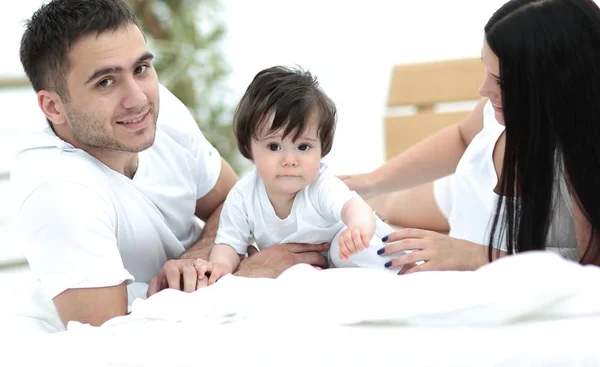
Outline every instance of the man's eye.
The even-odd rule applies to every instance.
[[[310,145],[306,144],[300,144],[298,147],[299,150],[302,151],[306,151],[310,149],[311,148]]]
[[[144,73],[147,70],[148,66],[146,65],[142,65],[138,66],[135,70],[135,73],[138,74]]]
[[[268,146],[269,150],[273,151],[277,151],[281,149],[280,148],[279,144],[278,144],[272,143],[274,144],[269,144]]]
[[[105,79],[97,83],[98,86],[102,88],[105,88],[113,84],[114,82],[113,80],[109,79]]]

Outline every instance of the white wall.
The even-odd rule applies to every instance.
[[[383,139],[382,124],[388,85],[393,64],[452,58],[479,56],[483,34],[483,27],[492,14],[506,0],[381,0],[359,1],[317,0],[292,1],[272,0],[225,0],[226,9],[225,13],[229,32],[225,48],[232,69],[231,86],[234,94],[239,98],[255,73],[263,68],[277,64],[293,65],[298,64],[316,74],[325,90],[336,103],[339,111],[339,121],[333,150],[327,160],[336,173],[354,173],[372,169],[383,163]]]
[[[506,0],[371,0],[367,1],[317,0],[222,0],[228,34],[223,47],[232,71],[229,83],[232,104],[238,101],[253,76],[262,69],[277,64],[298,65],[310,70],[318,76],[324,89],[336,102],[339,112],[339,123],[333,150],[327,160],[337,173],[355,173],[373,169],[383,162],[382,124],[390,72],[394,64],[474,56],[479,56],[483,33],[483,26],[491,15]],[[9,168],[12,154],[17,142],[25,136],[25,132],[41,120],[33,92],[28,89],[16,92],[0,92],[0,171]],[[0,76],[18,75],[22,73],[18,52],[24,22],[44,0],[0,0]],[[18,256],[19,249],[1,245],[10,243],[6,236],[7,213],[2,208],[8,194],[3,184],[0,188],[0,261]]]
[[[339,122],[333,150],[327,160],[337,173],[354,173],[374,168],[383,162],[382,119],[392,64],[479,55],[484,24],[493,12],[505,0],[371,0],[367,2],[332,0],[222,0],[224,17],[228,27],[228,34],[223,47],[232,71],[229,85],[232,92],[232,104],[237,101],[254,75],[263,68],[278,64],[303,66],[318,76],[324,89],[336,102],[339,112]],[[3,56],[0,60],[0,75],[17,75],[22,72],[18,52],[23,22],[41,4],[43,0],[0,1],[0,45]],[[0,92],[0,169],[6,166],[15,141],[14,137],[29,127],[34,116],[38,116],[35,100],[29,92],[16,93]]]
[[[23,89],[16,91],[0,90],[0,172],[5,171],[9,168],[12,160],[12,155],[16,148],[19,140],[23,138],[26,131],[39,121],[40,113],[37,107],[35,95],[31,89]],[[42,4],[42,0],[21,0],[17,2],[8,0],[0,0],[0,50],[2,50],[0,60],[0,76],[18,76],[23,74],[22,67],[19,60],[19,45],[21,36],[23,32],[24,21]],[[0,202],[0,221],[2,217],[2,202]],[[4,195],[0,191],[0,198]]]

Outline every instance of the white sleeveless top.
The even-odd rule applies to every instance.
[[[497,142],[504,130],[504,126],[499,124],[495,119],[492,105],[489,101],[484,107],[483,118],[483,129],[473,139],[458,164],[455,174],[441,179],[434,182],[434,195],[437,203],[450,225],[449,236],[481,244],[488,244],[494,214],[499,196],[494,191],[498,181],[493,160],[493,153]],[[557,160],[557,178],[559,182],[559,188],[554,198],[553,217],[547,239],[546,249],[556,251],[570,259],[577,260],[575,230],[570,200],[562,172],[562,160]],[[506,244],[503,240],[502,248],[506,250]]]

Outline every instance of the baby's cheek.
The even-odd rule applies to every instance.
[[[310,168],[308,171],[309,181],[314,181],[317,177],[319,173],[320,167],[320,165],[316,165],[316,166]]]

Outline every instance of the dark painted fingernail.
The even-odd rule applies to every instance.
[[[392,263],[391,261],[390,261],[386,263],[385,266],[387,268],[391,267]]]
[[[388,240],[388,236],[384,236],[381,240],[383,241],[381,242],[386,242]]]
[[[385,251],[385,247],[383,247],[377,251],[378,256],[379,255],[382,255]]]

